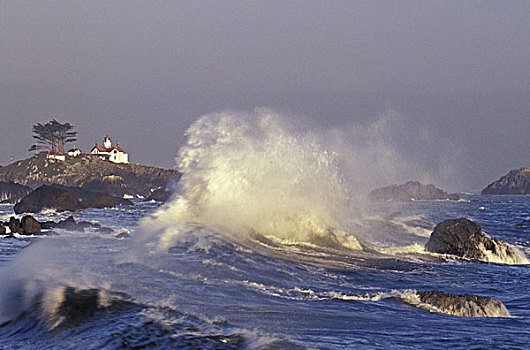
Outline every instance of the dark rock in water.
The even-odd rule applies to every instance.
[[[123,231],[119,233],[114,237],[122,239],[123,238],[128,238],[131,236],[126,232]]]
[[[149,201],[154,200],[154,201],[167,202],[170,197],[170,192],[167,191],[163,188],[161,188],[154,191],[153,191],[151,195],[145,199],[145,201]]]
[[[465,218],[447,220],[437,225],[434,230],[425,246],[426,250],[437,253],[455,255],[461,257],[486,261],[490,261],[492,256],[498,257],[498,260],[503,259],[510,263],[517,263],[519,258],[515,250],[510,246],[498,240],[492,239],[485,235],[479,225]]]
[[[54,224],[53,228],[57,228],[66,230],[71,231],[76,231],[83,232],[84,228],[79,226],[76,222],[72,215],[68,217],[68,218],[62,221],[60,221]]]
[[[434,308],[435,311],[455,316],[466,317],[512,317],[502,302],[489,297],[482,297],[475,295],[458,295],[448,294],[435,290],[430,291],[422,291],[416,292],[422,304],[426,304]]]
[[[6,182],[0,181],[0,203],[15,203],[32,191],[30,187],[17,184],[13,182]]]
[[[74,211],[89,208],[99,208],[114,207],[118,205],[132,205],[133,203],[125,199],[117,197],[113,197],[104,193],[89,191],[79,188],[56,185],[43,185],[32,192],[25,197],[18,203],[14,207],[15,213],[19,214],[27,212],[39,212],[45,208],[54,209],[58,211]]]
[[[481,192],[482,195],[530,195],[530,167],[524,167],[522,168],[512,170],[507,174],[503,176],[498,180],[490,184],[485,188]]]
[[[41,226],[39,222],[34,218],[28,215],[23,217],[21,221],[21,225],[24,231],[24,234],[28,235],[41,233]]]
[[[114,230],[113,229],[105,227],[102,227],[97,229],[94,231],[98,233],[109,234],[114,232]]]
[[[94,223],[86,221],[82,221],[77,224],[78,226],[79,227],[84,229],[87,228],[97,228],[95,229],[101,228],[101,225],[98,223]]]
[[[410,181],[402,185],[393,185],[376,189],[370,192],[369,197],[371,200],[384,201],[403,201],[401,202],[417,200],[458,200],[459,196],[456,194],[449,194],[442,190],[437,188],[433,185],[424,185],[418,182]]]
[[[15,233],[23,234],[24,232],[19,220],[14,217],[10,217],[9,224],[9,228],[12,234]]]
[[[7,231],[5,226],[4,225],[0,225],[0,235],[6,235],[6,233]]]
[[[38,213],[45,208],[55,209],[58,211],[73,211],[83,209],[83,206],[79,200],[71,193],[67,189],[60,187],[43,185],[32,192],[25,197],[13,207],[16,214],[28,212]]]

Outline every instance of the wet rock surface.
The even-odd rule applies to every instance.
[[[43,185],[23,198],[14,207],[15,214],[19,214],[29,212],[36,213],[41,211],[46,208],[53,209],[60,211],[75,211],[88,208],[101,208],[114,207],[118,205],[133,205],[132,201],[118,197],[114,197],[104,193],[84,190],[82,188],[68,187],[57,185]]]
[[[436,225],[433,232],[425,245],[425,249],[432,252],[443,254],[449,254],[465,258],[486,261],[492,260],[492,257],[498,257],[507,260],[512,260],[516,262],[519,258],[523,262],[513,247],[499,240],[488,237],[482,230],[480,226],[472,221],[465,218],[450,219]]]
[[[511,315],[502,302],[490,297],[483,297],[475,295],[462,295],[448,294],[435,290],[429,291],[419,291],[417,294],[421,302],[435,308],[435,311],[455,316],[466,317],[510,317]]]

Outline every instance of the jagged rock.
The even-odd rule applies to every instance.
[[[25,197],[13,207],[16,214],[31,212],[35,213],[47,208],[59,211],[74,211],[89,208],[98,208],[113,207],[119,205],[132,205],[131,201],[118,197],[114,197],[98,192],[89,191],[79,188],[56,185],[43,185],[32,192]]]
[[[530,167],[525,167],[521,168],[512,170],[507,174],[503,176],[498,180],[490,184],[485,188],[481,192],[482,195],[526,195],[530,194]]]
[[[454,316],[467,317],[510,317],[511,315],[502,302],[490,297],[482,297],[475,295],[461,295],[447,294],[440,291],[433,290],[431,291],[419,291],[417,294],[421,302],[435,308],[436,311]]]
[[[510,259],[516,260],[516,253],[512,247],[498,240],[492,239],[485,235],[479,225],[465,218],[447,220],[437,225],[434,230],[425,246],[426,250],[437,253],[455,255],[460,257],[485,261],[489,261],[488,253],[490,255],[506,257]]]
[[[21,225],[24,231],[24,234],[28,235],[41,233],[41,226],[39,222],[34,218],[28,215],[23,217],[21,221]]]
[[[35,155],[33,157],[15,162],[4,167],[0,168],[0,181],[11,181],[34,188],[44,185],[57,184],[70,187],[80,187],[86,190],[106,193],[116,197],[121,197],[125,194],[136,195],[147,197],[155,190],[159,188],[166,188],[169,182],[178,180],[180,174],[175,170],[169,170],[135,164],[118,164],[91,156],[81,156],[61,162],[47,162],[45,155]]]
[[[13,182],[6,182],[0,181],[0,203],[15,203],[33,190],[30,187],[17,184]]]
[[[432,185],[424,185],[415,181],[410,181],[401,185],[393,185],[376,189],[370,192],[369,197],[371,200],[384,201],[403,201],[401,202],[417,200],[458,200],[459,196],[456,194],[450,194]]]

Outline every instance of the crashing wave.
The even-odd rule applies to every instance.
[[[343,179],[338,155],[324,148],[321,142],[314,135],[293,130],[280,115],[265,109],[259,109],[252,113],[220,113],[203,116],[187,130],[187,144],[181,148],[178,160],[178,170],[182,175],[176,188],[177,196],[153,215],[143,220],[139,229],[141,233],[137,241],[153,250],[166,249],[176,242],[178,235],[190,231],[189,223],[201,225],[240,238],[245,238],[257,233],[265,236],[273,236],[280,240],[311,243],[336,248],[362,249],[358,240],[346,231],[346,224],[353,215],[351,190]]]

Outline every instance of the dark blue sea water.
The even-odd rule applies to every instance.
[[[77,220],[90,220],[115,229],[113,234],[59,231],[56,236],[9,239],[0,237],[0,347],[4,349],[125,349],[163,348],[194,349],[331,349],[446,348],[525,349],[530,345],[530,266],[473,261],[426,253],[422,248],[435,224],[449,218],[466,217],[475,221],[491,236],[518,247],[528,256],[530,249],[530,196],[484,196],[468,195],[461,201],[419,201],[408,203],[373,203],[369,209],[370,218],[351,226],[359,228],[356,234],[379,251],[339,249],[308,242],[296,242],[255,233],[247,236],[225,234],[228,230],[189,223],[173,237],[167,232],[171,215],[176,215],[173,225],[178,227],[182,222],[170,206],[158,208],[158,203],[137,202],[134,207],[100,210],[86,210],[73,214]],[[417,291],[434,290],[457,294],[474,294],[492,297],[504,303],[512,317],[458,317],[418,307],[410,301]],[[149,229],[161,235],[169,235],[166,249],[160,249],[149,239],[138,239]],[[35,215],[40,221],[65,219],[70,214],[50,212]],[[165,212],[164,225],[160,216],[138,226],[141,219],[155,212]],[[0,218],[5,221],[12,213],[12,207],[0,206]],[[130,232],[132,237],[119,239],[114,235],[123,231]]]

